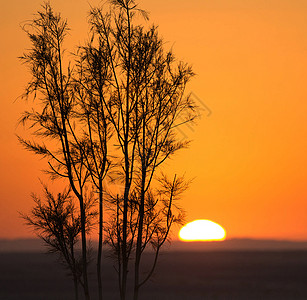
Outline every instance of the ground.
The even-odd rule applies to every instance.
[[[166,252],[161,255],[156,272],[151,281],[144,286],[141,292],[140,300],[164,300],[237,299],[251,300],[268,299],[307,299],[307,251],[217,251],[215,252]],[[74,300],[72,280],[66,276],[66,271],[56,262],[55,257],[40,253],[0,253],[0,300]],[[104,291],[106,300],[119,299],[117,287],[116,275],[111,260],[103,264]],[[92,279],[90,287],[95,288],[96,283]],[[151,260],[147,254],[144,261],[147,263]],[[91,275],[94,279],[94,267]]]

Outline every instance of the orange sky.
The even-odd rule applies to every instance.
[[[183,136],[193,140],[190,149],[182,152],[169,164],[175,172],[195,179],[181,203],[187,212],[187,221],[203,218],[212,220],[225,227],[228,237],[272,238],[281,239],[307,239],[307,119],[307,21],[307,2],[303,0],[257,0],[253,1],[239,0],[171,0],[139,1],[141,7],[151,12],[151,21],[159,25],[160,33],[167,42],[166,46],[173,47],[176,57],[192,64],[197,75],[187,88],[211,110],[210,116],[205,110],[195,129],[184,128]],[[17,211],[29,211],[32,205],[30,193],[40,190],[38,178],[45,162],[24,151],[18,144],[14,133],[22,134],[22,129],[16,129],[16,122],[26,105],[14,101],[22,92],[27,80],[26,68],[17,59],[29,45],[26,37],[18,25],[29,18],[38,9],[41,1],[12,0],[1,3],[0,92],[1,105],[0,116],[0,169],[0,237],[12,238],[32,235],[19,218]],[[55,0],[50,3],[67,18],[72,29],[68,44],[82,42],[86,36],[87,25],[85,19],[88,5],[86,0],[63,1]],[[93,5],[99,1],[90,1]]]

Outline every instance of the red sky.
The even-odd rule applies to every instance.
[[[307,138],[307,84],[307,2],[302,0],[259,0],[255,1],[233,0],[149,1],[138,1],[141,7],[151,12],[151,21],[158,25],[167,47],[172,47],[177,57],[192,64],[197,75],[187,88],[205,105],[202,117],[195,128],[184,128],[182,136],[193,140],[190,149],[182,151],[169,164],[173,171],[195,180],[182,200],[182,206],[186,209],[188,222],[197,219],[210,219],[220,224],[226,229],[228,237],[272,238],[281,239],[307,239]],[[29,45],[26,37],[20,28],[20,22],[30,19],[40,6],[41,1],[11,0],[1,4],[0,91],[1,108],[0,113],[0,169],[0,237],[11,238],[31,236],[31,232],[23,224],[16,211],[29,211],[32,205],[30,193],[40,190],[38,177],[45,164],[36,157],[24,151],[17,141],[15,133],[24,134],[21,128],[16,129],[16,121],[26,106],[15,100],[22,92],[27,80],[27,71],[17,58]],[[72,30],[66,47],[83,41],[86,37],[88,3],[84,0],[55,1],[50,3],[66,17]],[[99,1],[90,1],[94,5]]]

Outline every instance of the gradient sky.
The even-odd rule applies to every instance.
[[[181,203],[187,213],[187,221],[198,219],[210,219],[220,224],[226,229],[228,238],[239,237],[307,240],[307,83],[307,2],[303,0],[193,0],[189,1],[179,0],[139,0],[140,6],[150,12],[151,21],[158,25],[160,33],[164,38],[167,48],[172,47],[176,57],[192,64],[197,75],[186,88],[199,100],[203,115],[195,128],[183,127],[182,137],[194,140],[190,148],[177,155],[168,165],[178,174],[186,174],[186,178],[194,178],[193,183]],[[1,102],[0,119],[0,238],[30,237],[32,233],[18,216],[18,211],[28,212],[33,204],[29,194],[40,190],[39,179],[46,162],[23,150],[14,134],[23,134],[23,130],[16,127],[17,119],[26,106],[19,101],[13,102],[22,93],[28,77],[26,68],[20,64],[18,58],[29,45],[27,38],[20,28],[21,22],[30,19],[40,6],[41,1],[1,0],[0,23],[1,46],[0,51],[0,98]],[[85,40],[87,31],[86,17],[88,9],[88,0],[55,0],[50,3],[66,17],[72,30],[67,43],[67,48]],[[100,2],[89,1],[94,5]]]

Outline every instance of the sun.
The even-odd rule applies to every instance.
[[[181,228],[179,232],[179,236],[180,240],[185,241],[220,241],[224,240],[226,236],[226,232],[224,228],[218,224],[212,221],[208,220],[196,220],[186,224],[186,225]]]

